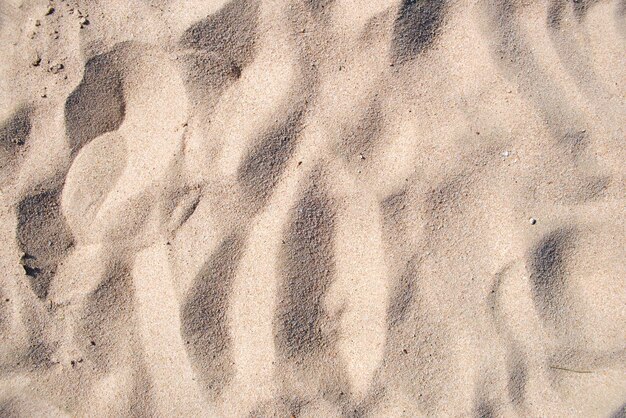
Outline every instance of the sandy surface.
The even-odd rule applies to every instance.
[[[441,416],[474,417],[625,417],[626,402],[626,2],[615,0],[484,0],[474,1],[240,0],[222,1],[138,0],[0,1],[0,416],[55,416],[396,417]]]

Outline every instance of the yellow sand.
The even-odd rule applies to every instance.
[[[626,4],[620,0],[394,0],[66,1],[0,0],[0,416],[415,417],[625,417],[626,408]]]

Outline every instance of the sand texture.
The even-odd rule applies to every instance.
[[[129,0],[0,0],[0,417],[626,417],[626,0]]]

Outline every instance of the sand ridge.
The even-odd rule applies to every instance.
[[[484,0],[469,1],[235,0],[204,2],[0,1],[0,89],[0,231],[2,235],[0,294],[0,416],[477,416],[624,416],[626,408],[626,245],[624,139],[626,116],[624,2],[615,0],[548,1]]]

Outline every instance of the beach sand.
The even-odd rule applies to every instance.
[[[626,417],[626,3],[622,0],[393,0],[242,0],[193,2],[156,0],[23,1],[0,0],[0,416],[145,417],[196,416],[225,417]]]

